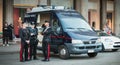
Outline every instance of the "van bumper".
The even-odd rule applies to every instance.
[[[76,44],[70,43],[65,43],[65,45],[66,45],[68,49],[70,54],[79,54],[92,53],[97,53],[101,51],[102,51],[102,43],[90,44],[78,44],[74,43]]]

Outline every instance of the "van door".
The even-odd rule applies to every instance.
[[[53,16],[52,20],[51,24],[52,22],[52,27],[53,33],[51,37],[52,42],[51,46],[52,44],[55,48],[56,47],[62,43],[63,43],[63,37],[62,28],[59,20],[57,19],[59,18],[54,17]]]

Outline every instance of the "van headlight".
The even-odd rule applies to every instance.
[[[100,38],[99,37],[96,41],[96,43],[102,43]]]
[[[72,40],[72,43],[84,43],[80,40]]]

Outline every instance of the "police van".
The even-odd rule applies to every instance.
[[[38,27],[38,38],[41,43],[42,40],[42,35],[40,34],[42,30],[42,27],[41,27],[45,20],[50,21],[50,27],[51,27],[53,32],[51,34],[51,42],[50,44],[51,48],[51,52],[53,52],[57,54],[58,53],[60,57],[60,58],[64,59],[68,59],[69,58],[71,54],[88,54],[89,57],[93,57],[97,56],[98,52],[102,50],[102,44],[96,33],[90,26],[88,23],[81,14],[74,10],[70,9],[66,9],[62,6],[53,6],[55,7],[49,6],[43,6],[39,7],[36,7],[34,8],[29,12],[25,15],[25,21],[32,22],[33,20],[36,24],[37,29]],[[38,48],[42,48],[40,47],[42,46],[40,42],[38,45]]]

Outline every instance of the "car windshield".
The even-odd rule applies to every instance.
[[[83,30],[93,30],[91,28],[85,20],[77,17],[75,18],[76,17],[72,17],[70,18],[63,18],[61,19],[65,29],[70,30],[68,29],[74,30],[72,29]]]

